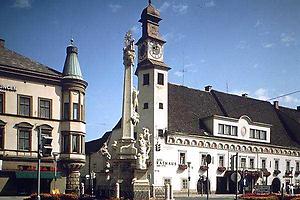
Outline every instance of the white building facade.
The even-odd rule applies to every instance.
[[[282,183],[286,187],[291,184],[298,185],[300,181],[299,170],[300,156],[300,111],[279,106],[277,102],[271,103],[250,98],[245,95],[241,96],[233,95],[213,90],[211,86],[207,86],[203,91],[168,83],[168,72],[170,68],[164,62],[164,46],[165,42],[160,35],[159,30],[160,12],[150,3],[142,12],[140,21],[142,25],[142,35],[136,44],[138,48],[138,64],[135,74],[138,79],[138,104],[139,122],[135,128],[136,135],[141,132],[143,128],[148,128],[151,134],[151,146],[150,157],[147,163],[148,171],[147,176],[152,186],[161,186],[170,183],[175,194],[182,193],[204,193],[208,190],[213,193],[235,193],[236,185],[231,178],[234,171],[233,156],[238,155],[238,170],[241,177],[239,184],[239,191],[251,192],[256,184],[270,184],[273,192],[279,192]],[[108,140],[109,149],[122,136],[122,124],[119,122],[112,131],[111,135]],[[211,163],[207,167],[205,159],[208,154],[212,156]],[[108,184],[107,180],[103,180],[101,184]],[[114,158],[113,148],[109,150]]]

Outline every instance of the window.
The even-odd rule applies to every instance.
[[[186,153],[184,152],[180,152],[179,157],[179,164],[184,165],[185,165],[186,161]]]
[[[164,185],[168,184],[171,185],[171,179],[169,178],[165,178],[164,181]]]
[[[158,136],[160,137],[164,137],[164,133],[163,129],[158,129]]]
[[[4,113],[4,93],[0,93],[0,113]]]
[[[254,169],[254,158],[251,158],[249,159],[250,169]]]
[[[231,135],[231,126],[227,125],[225,125],[225,134],[227,135]]]
[[[275,160],[275,170],[279,170],[279,160]]]
[[[255,139],[266,140],[266,136],[267,132],[262,130],[250,129],[250,136],[248,137]]]
[[[241,165],[240,163],[241,168],[246,168],[246,158],[241,158]]]
[[[63,150],[62,148],[63,153],[69,153],[69,135],[65,134],[64,136],[63,134],[63,144],[62,146]]]
[[[182,179],[182,189],[187,189],[188,187],[188,180],[186,179]]]
[[[220,156],[219,157],[219,167],[224,167],[224,156],[222,155]]]
[[[218,133],[221,134],[236,136],[237,136],[237,126],[226,125],[222,124],[218,124]]]
[[[73,120],[79,120],[79,116],[78,103],[73,103]]]
[[[163,103],[159,103],[159,109],[163,109]]]
[[[290,169],[290,161],[286,161],[286,171],[288,171],[289,173]]]
[[[47,99],[45,99],[39,98],[39,117],[44,118],[50,119],[51,117],[51,100]]]
[[[201,166],[207,165],[206,164],[206,154],[202,154],[201,157]]]
[[[224,125],[222,124],[218,124],[218,133],[220,134],[224,134]]]
[[[255,130],[254,129],[250,129],[250,138],[255,138]]]
[[[237,126],[232,126],[232,135],[237,136]]]
[[[156,82],[160,85],[164,85],[164,74],[160,73],[158,73],[158,82]]]
[[[31,97],[27,96],[23,96],[19,95],[18,98],[19,96],[19,105],[18,109],[19,107],[18,114],[20,115],[27,116],[31,116]]]
[[[261,162],[261,167],[262,169],[266,169],[266,159],[262,159]]]
[[[79,150],[80,141],[78,140],[80,139],[79,135],[72,135],[72,152],[79,153],[80,153]]]
[[[266,140],[266,131],[260,131],[260,134],[259,139],[264,140]]]
[[[4,127],[5,126],[1,125],[1,119],[0,122],[0,149],[4,149]]]
[[[145,74],[143,74],[143,85],[149,85],[149,73]]]
[[[143,109],[148,109],[149,108],[148,105],[149,107],[148,103],[144,103],[144,105]]]
[[[295,171],[299,172],[300,171],[299,166],[299,162],[297,160],[296,164],[296,168]]]
[[[69,119],[69,103],[64,103],[64,118],[65,120]]]
[[[28,129],[19,129],[18,134],[18,150],[20,150],[29,151],[30,149],[30,139],[31,131]]]

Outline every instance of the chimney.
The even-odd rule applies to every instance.
[[[278,101],[274,101],[273,104],[275,109],[279,109],[279,102]]]
[[[243,93],[242,96],[243,97],[247,97],[249,95],[247,93]]]
[[[208,85],[209,86],[205,86],[205,90],[206,92],[210,92],[212,88],[212,86]]]
[[[5,40],[0,38],[0,48],[4,48],[5,46]]]
[[[300,111],[300,106],[297,106],[297,111]]]

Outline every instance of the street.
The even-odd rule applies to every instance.
[[[0,196],[0,200],[22,200],[27,197],[25,196]]]
[[[227,200],[231,200],[235,199],[235,195],[227,195],[223,194],[221,195],[210,195],[209,198],[211,200],[222,200],[220,199],[225,200],[223,199]],[[175,200],[206,200],[207,198],[204,194],[203,196],[199,196],[187,197],[175,197]]]

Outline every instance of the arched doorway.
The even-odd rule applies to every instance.
[[[207,194],[207,191],[211,192],[210,191],[210,183],[209,179],[205,178],[207,177],[201,176],[200,177],[197,182],[197,193],[200,194]]]
[[[274,178],[272,182],[271,188],[272,186],[272,192],[276,193],[279,192],[280,192],[280,190],[281,182],[279,178]]]

